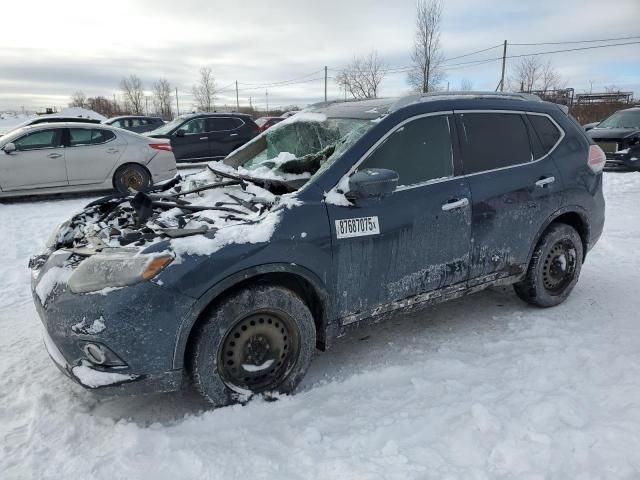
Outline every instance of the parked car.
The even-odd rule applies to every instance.
[[[640,106],[627,109],[619,110],[592,128],[586,133],[603,149],[607,157],[606,168],[610,170],[640,170]]]
[[[180,116],[161,127],[144,135],[154,138],[166,138],[170,140],[177,162],[199,162],[216,159],[221,159],[256,136],[259,132],[259,128],[248,115],[233,113],[194,113]]]
[[[138,133],[142,133],[154,130],[164,125],[166,123],[160,117],[138,116],[120,116],[110,118],[104,121],[103,124],[109,125]]]
[[[262,132],[285,119],[284,117],[261,117],[255,120],[256,125],[259,127],[259,132]]]
[[[93,123],[98,124],[102,122],[96,119],[92,119],[79,117],[57,116],[51,115],[44,115],[42,116],[34,117],[27,120],[6,131],[1,135],[7,135],[17,129],[27,126],[32,125],[36,125],[44,123],[68,123],[72,122],[87,123]]]
[[[176,173],[175,159],[168,141],[147,138],[134,133],[99,124],[69,122],[65,123],[41,124],[24,127],[0,138],[0,197],[46,194],[110,189],[114,188],[121,192],[126,192],[131,188],[138,190],[144,189],[154,183],[173,178]]]
[[[323,104],[279,123],[221,162],[212,162],[204,172],[152,193],[95,202],[55,231],[46,252],[31,259],[33,299],[46,330],[45,343],[54,362],[81,385],[110,394],[179,390],[187,377],[210,403],[222,406],[263,392],[291,392],[304,376],[316,346],[326,350],[348,329],[405,311],[474,293],[490,286],[512,284],[519,298],[541,308],[563,303],[577,283],[582,264],[604,228],[604,203],[601,172],[606,158],[578,124],[555,105],[515,94],[410,96],[402,99]],[[98,251],[96,244],[110,245]]]

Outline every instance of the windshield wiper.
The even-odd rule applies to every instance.
[[[208,169],[215,174],[221,177],[237,180],[250,182],[269,190],[276,194],[285,193],[291,193],[296,191],[296,189],[283,180],[269,179],[254,177],[246,175],[228,173],[216,169],[208,165]]]

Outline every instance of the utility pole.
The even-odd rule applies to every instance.
[[[325,66],[324,69],[324,102],[327,102],[327,77],[328,79],[327,70],[327,66]]]
[[[268,117],[269,113],[269,105],[268,94],[268,90],[265,90],[266,100],[266,114]]]
[[[148,96],[144,96],[145,100],[145,107],[147,117],[149,115],[148,102]]]
[[[176,86],[175,90],[176,98],[176,116],[179,116],[180,114],[179,109],[179,105],[178,90]]]
[[[447,81],[447,92],[449,92],[450,88],[449,81]]]
[[[502,68],[500,84],[500,91],[503,92],[504,90],[504,86],[505,66],[506,58],[507,44],[507,40],[505,40],[504,43],[503,49]]]
[[[235,83],[236,91],[236,96],[237,110],[235,110],[239,112],[239,98],[238,87],[238,83],[236,79]]]
[[[251,113],[253,113],[252,98],[250,95],[249,99],[250,109]]]

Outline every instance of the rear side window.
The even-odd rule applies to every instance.
[[[533,159],[529,137],[526,125],[520,114],[500,113],[467,113],[459,115],[463,128],[463,136],[466,143],[464,162],[464,169],[467,174],[491,170],[526,163]]]
[[[75,128],[70,128],[69,131],[70,135],[69,142],[69,146],[87,145],[91,144],[91,130],[87,129]]]
[[[406,186],[453,176],[453,158],[451,140],[448,119],[445,115],[418,118],[395,130],[362,164],[358,169],[373,168],[383,168],[396,171],[399,175],[398,185]]]
[[[238,128],[244,124],[240,119],[227,117],[221,118],[209,118],[208,131],[227,131],[234,130]]]
[[[556,126],[548,117],[540,115],[526,114],[533,127],[537,136],[541,143],[543,148],[544,154],[547,154],[556,144],[561,137],[561,132]]]
[[[115,138],[115,134],[109,130],[105,130],[97,129],[91,131],[91,143],[96,144],[105,143]]]

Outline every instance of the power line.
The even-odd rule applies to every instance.
[[[526,46],[549,45],[577,44],[582,43],[590,43],[603,42],[624,40],[635,39],[639,39],[640,36],[630,36],[626,37],[621,37],[605,39],[591,40],[566,41],[560,42],[550,42],[528,43],[509,43],[510,46]]]

